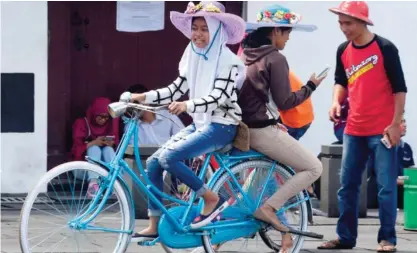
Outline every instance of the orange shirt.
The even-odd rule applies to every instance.
[[[287,126],[294,128],[299,128],[305,126],[309,124],[313,121],[314,117],[312,102],[311,103],[311,97],[305,101],[301,104],[294,108],[284,111],[280,111],[280,117],[283,123]],[[303,82],[290,70],[289,76],[291,88],[292,92],[300,90],[303,85]]]

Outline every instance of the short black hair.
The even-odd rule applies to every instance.
[[[133,93],[142,93],[150,91],[143,85],[141,84],[133,84],[135,85],[130,86],[127,91]]]

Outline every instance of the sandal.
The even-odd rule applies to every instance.
[[[338,239],[334,240],[328,241],[324,243],[318,247],[317,248],[317,249],[324,250],[332,250],[349,249],[353,249],[353,246],[344,245],[339,241],[341,240]]]
[[[134,233],[131,238],[131,243],[137,243],[142,242],[155,240],[155,239],[160,236],[158,234],[154,235],[146,235],[138,233]]]
[[[219,200],[212,212],[207,215],[205,215],[201,214],[195,218],[191,225],[190,224],[191,229],[195,229],[200,228],[207,225],[213,221],[218,221],[221,219],[220,214],[223,211],[229,206],[229,202],[224,199],[224,198],[220,196]]]
[[[377,248],[377,252],[396,252],[396,246],[387,241],[384,240],[379,243],[379,247]]]

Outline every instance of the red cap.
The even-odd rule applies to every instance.
[[[328,9],[332,12],[336,14],[343,14],[363,21],[369,25],[373,25],[373,23],[369,18],[369,9],[367,3],[363,1],[343,1],[338,8],[334,8]]]

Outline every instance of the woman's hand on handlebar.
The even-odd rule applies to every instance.
[[[136,93],[124,92],[120,97],[119,101],[122,102],[127,102],[125,103],[131,102],[135,102],[135,101],[140,103],[145,101],[146,97],[145,93]]]
[[[187,106],[185,102],[172,102],[168,107],[169,112],[172,114],[178,115],[184,112],[186,112],[187,108]]]

